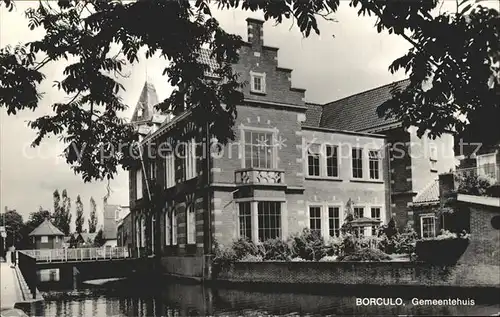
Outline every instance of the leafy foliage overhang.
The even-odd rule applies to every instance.
[[[65,154],[68,165],[86,181],[114,178],[118,166],[128,167],[131,163],[125,144],[131,144],[138,139],[135,129],[117,115],[127,107],[118,95],[124,88],[117,79],[125,65],[137,63],[140,48],[146,48],[147,58],[158,53],[170,62],[163,72],[172,86],[176,87],[170,96],[157,106],[164,112],[181,113],[188,105],[193,111],[192,122],[199,128],[211,124],[213,135],[221,142],[234,138],[233,127],[236,115],[236,105],[242,100],[241,83],[230,65],[238,61],[237,51],[241,44],[241,37],[225,32],[211,13],[209,4],[215,4],[220,9],[240,8],[251,11],[262,11],[266,20],[272,19],[279,23],[294,17],[301,32],[307,37],[313,31],[319,34],[318,18],[329,19],[343,1],[337,0],[319,0],[313,1],[291,0],[258,1],[218,0],[177,1],[165,0],[112,1],[94,0],[40,0],[37,7],[26,10],[30,29],[43,28],[46,34],[40,40],[0,49],[0,104],[12,116],[25,109],[34,110],[38,108],[43,97],[38,85],[45,79],[43,67],[49,63],[72,57],[72,62],[65,69],[63,79],[55,84],[70,97],[70,101],[52,104],[53,114],[41,117],[28,124],[38,132],[32,146],[37,146],[50,134],[58,135],[67,146]],[[411,43],[412,47],[406,55],[394,61],[390,68],[392,72],[403,69],[409,74],[410,84],[403,90],[394,91],[394,97],[379,108],[379,115],[397,117],[405,126],[416,125],[421,136],[427,130],[432,138],[448,130],[476,136],[483,142],[497,142],[498,134],[486,132],[482,127],[493,126],[500,115],[499,97],[500,69],[499,31],[500,27],[498,10],[483,7],[480,0],[457,0],[456,12],[432,13],[443,2],[436,0],[393,1],[352,0],[345,3],[358,9],[358,16],[373,15],[377,17],[376,29],[380,32],[395,33]],[[219,64],[217,69],[211,70],[197,58],[202,47],[208,47]],[[0,5],[11,11],[15,8],[15,0],[1,0]],[[207,70],[217,75],[218,81],[204,77]],[[119,47],[116,55],[113,47]]]

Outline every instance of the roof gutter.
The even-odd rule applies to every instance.
[[[302,129],[316,131],[323,132],[327,132],[343,134],[354,135],[362,136],[385,139],[387,137],[384,135],[371,133],[361,132],[343,130],[333,129],[320,127],[306,126],[302,125]]]

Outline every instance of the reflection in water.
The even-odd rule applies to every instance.
[[[184,284],[174,281],[163,281],[160,285],[142,284],[139,288],[136,283],[122,281],[104,288],[87,288],[71,291],[49,291],[44,293],[45,301],[44,306],[32,315],[41,316],[82,317],[87,316],[137,316],[141,317],[160,316],[202,316],[206,315],[225,316],[298,315],[443,315],[456,316],[463,315],[472,316],[491,315],[500,311],[500,305],[479,304],[475,306],[426,306],[416,307],[412,306],[409,299],[405,299],[406,306],[383,306],[357,307],[353,296],[340,296],[248,291],[232,289],[214,288],[207,288],[200,285]]]

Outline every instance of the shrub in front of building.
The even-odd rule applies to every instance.
[[[416,250],[417,260],[433,264],[445,264],[449,265],[456,264],[458,260],[466,250],[469,244],[469,239],[470,235],[464,232],[457,234],[443,229],[440,234],[433,238],[428,238],[417,241],[416,246]]]
[[[318,261],[326,255],[326,247],[325,242],[322,236],[316,231],[312,231],[306,227],[301,233],[290,236],[292,241],[291,244],[293,257],[298,257],[310,261]]]
[[[363,249],[358,249],[354,252],[350,254],[346,255],[342,255],[338,257],[337,261],[348,261],[369,262],[373,262],[388,261],[392,259],[389,255],[378,249],[372,248],[361,248]]]

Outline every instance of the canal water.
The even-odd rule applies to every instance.
[[[411,304],[411,298],[403,298],[403,306],[356,306],[356,296],[333,295],[328,290],[319,294],[292,292],[285,293],[269,290],[246,290],[231,288],[210,288],[195,284],[187,284],[174,279],[158,282],[144,282],[118,281],[102,286],[79,285],[77,289],[67,290],[60,289],[44,290],[45,303],[34,311],[30,312],[30,316],[75,317],[94,316],[98,317],[121,316],[136,316],[140,317],[161,316],[286,316],[364,315],[373,316],[404,315],[436,315],[459,316],[488,316],[500,312],[498,301],[490,300],[491,304],[477,299],[475,305],[467,306],[416,306]],[[392,294],[391,298],[396,299],[401,294]],[[424,298],[426,294],[422,293],[419,297]]]

